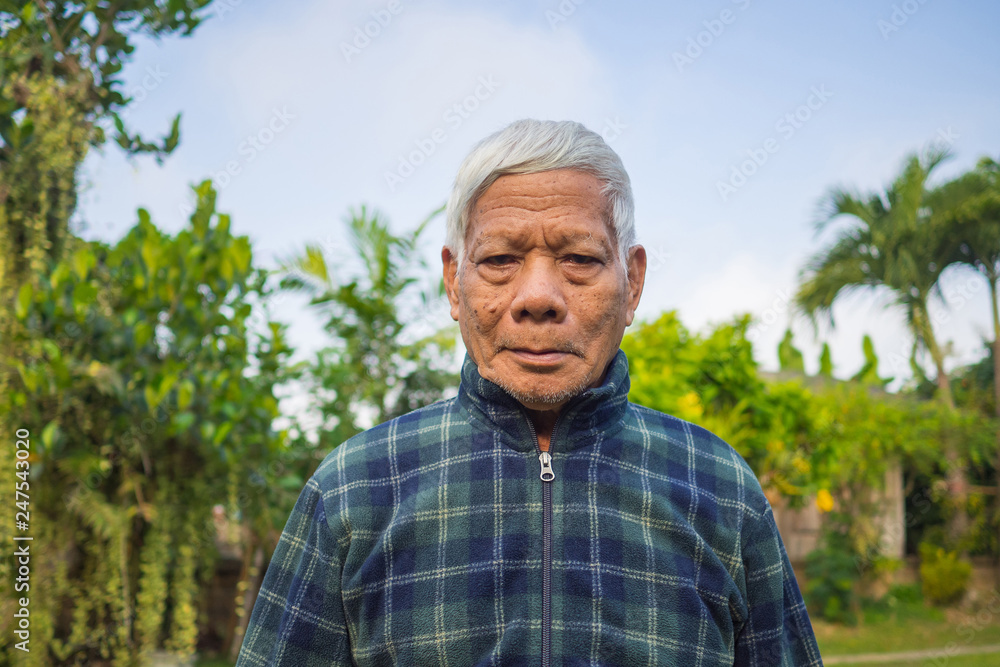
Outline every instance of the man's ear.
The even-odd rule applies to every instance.
[[[457,258],[447,246],[442,248],[443,278],[444,285],[451,308],[450,313],[453,320],[458,321],[459,317],[459,300],[457,292]]]
[[[647,259],[645,249],[641,244],[630,247],[628,258],[628,266],[626,267],[628,287],[626,318],[626,326],[631,325],[642,293],[647,265]]]

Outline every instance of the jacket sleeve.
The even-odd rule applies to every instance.
[[[319,484],[311,477],[300,494],[276,546],[252,612],[237,661],[237,667],[298,667],[304,665],[351,665],[352,661],[340,587],[342,566],[338,555],[337,540],[328,522]]]
[[[786,551],[776,526],[771,508],[767,505],[765,510],[755,518],[748,517],[743,529],[743,558],[747,595],[747,618],[735,644],[735,665],[739,667],[771,667],[777,665],[792,667],[822,667],[822,662],[812,627]]]

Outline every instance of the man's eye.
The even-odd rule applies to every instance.
[[[572,263],[579,264],[583,265],[590,264],[597,262],[597,259],[591,256],[579,255],[574,254],[569,256],[568,258]]]
[[[498,255],[494,256],[488,257],[483,260],[483,263],[493,266],[500,266],[505,265],[513,261],[513,257],[509,255]]]

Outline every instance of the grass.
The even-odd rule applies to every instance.
[[[969,647],[1000,644],[1000,618],[994,609],[985,608],[977,611],[943,610],[925,606],[916,587],[895,587],[892,595],[878,602],[869,602],[864,605],[861,623],[853,627],[828,623],[816,618],[811,619],[823,657],[857,654]],[[1000,660],[982,654],[967,656],[952,656],[945,659],[924,661],[929,664],[957,667],[968,665],[1000,664]],[[924,664],[921,662],[880,663],[881,665]]]

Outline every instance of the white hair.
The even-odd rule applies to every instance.
[[[573,121],[547,121],[524,119],[514,122],[479,142],[467,156],[460,167],[447,205],[445,246],[457,257],[460,267],[465,253],[465,238],[471,214],[478,199],[501,176],[513,174],[528,174],[566,168],[588,172],[604,183],[602,194],[616,239],[619,258],[627,274],[627,252],[635,244],[634,205],[629,177],[620,158],[607,144],[600,135]]]

